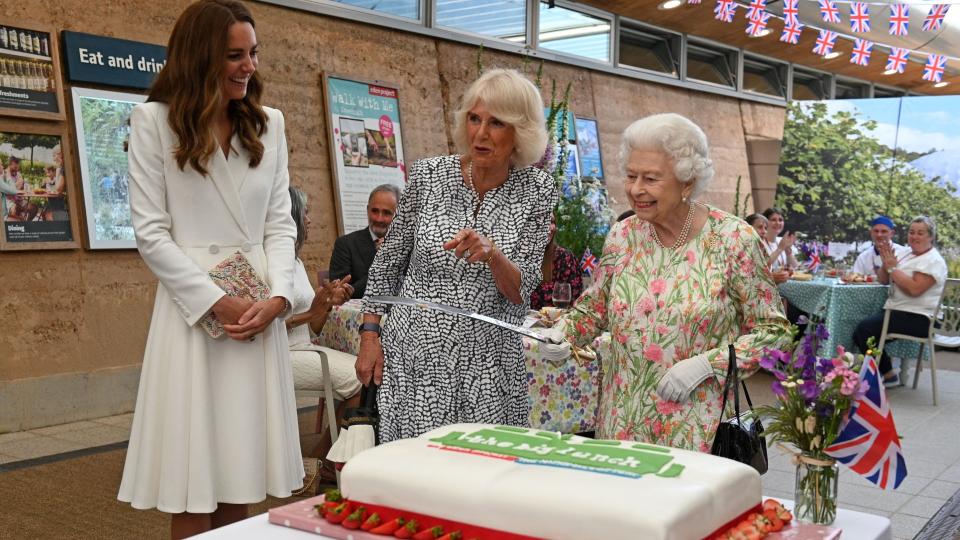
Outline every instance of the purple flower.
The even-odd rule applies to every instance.
[[[816,399],[820,394],[820,390],[819,386],[815,380],[811,379],[805,379],[803,383],[799,387],[801,393],[808,401],[812,401]]]
[[[786,395],[786,391],[779,380],[775,380],[771,386],[772,391],[778,398],[782,398]]]

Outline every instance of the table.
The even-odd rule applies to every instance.
[[[530,425],[535,428],[566,433],[576,433],[595,430],[598,399],[600,363],[599,359],[582,365],[571,357],[559,365],[545,360],[539,352],[540,343],[524,336],[523,345],[527,369],[526,378],[531,405]],[[359,349],[359,327],[362,317],[359,301],[353,300],[332,309],[325,324],[315,340],[316,344],[356,355]]]
[[[279,540],[323,540],[331,538],[307,532],[271,524],[266,512],[242,521],[195,536],[207,540],[226,539],[233,540],[260,540],[264,539]],[[842,509],[837,510],[837,518],[832,526],[841,528],[843,532],[841,536],[842,540],[892,540],[890,519],[880,516]],[[779,499],[792,512],[793,501]]]

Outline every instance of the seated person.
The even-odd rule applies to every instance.
[[[766,248],[765,239],[769,225],[768,219],[758,212],[745,217],[745,221],[755,229],[760,237],[763,246]],[[784,283],[788,280],[791,274],[790,270],[785,268],[780,268],[776,271],[772,272],[773,279],[776,284]],[[771,260],[768,264],[768,269],[772,261]]]
[[[293,314],[286,320],[295,390],[323,390],[323,376],[320,358],[316,351],[323,351],[327,356],[334,398],[342,402],[337,408],[337,421],[339,425],[345,407],[358,407],[360,384],[356,377],[354,367],[356,356],[313,344],[310,338],[321,330],[333,305],[343,304],[351,296],[350,276],[324,284],[315,291],[311,285],[305,268],[299,257],[299,253],[307,237],[310,220],[304,194],[299,189],[290,187],[291,210],[298,232],[295,247],[298,257],[294,272],[294,286],[295,302],[291,309]],[[318,458],[325,456],[332,443],[328,431],[321,433],[320,443],[307,455]],[[334,477],[332,467],[327,467],[325,478]],[[325,415],[321,408],[318,412],[318,427]]]
[[[27,190],[29,186],[20,170],[20,159],[15,156],[9,156],[7,168],[0,171],[2,175],[2,183],[7,185],[3,192],[9,192],[12,186],[13,193],[7,193],[5,202],[6,214],[5,221],[32,221],[40,210],[36,205],[30,202],[28,198],[22,195]]]
[[[329,266],[329,277],[332,281],[350,275],[354,289],[352,298],[359,299],[364,296],[369,269],[373,261],[375,254],[395,216],[401,190],[393,184],[382,184],[374,189],[369,196],[367,207],[368,227],[339,237],[335,243]]]
[[[925,338],[929,330],[930,318],[936,310],[947,279],[947,264],[934,245],[936,231],[934,223],[930,217],[920,216],[911,222],[908,235],[909,249],[897,255],[889,244],[878,245],[882,262],[877,275],[879,281],[891,287],[890,295],[884,307],[891,310],[888,326],[888,333],[897,333]],[[867,350],[867,342],[872,337],[879,343],[884,317],[884,311],[859,322],[852,339],[863,353]],[[894,369],[887,353],[883,350],[879,363],[879,370],[883,375],[885,386],[900,386],[899,369]]]
[[[770,266],[773,271],[782,269],[793,270],[797,268],[798,264],[795,258],[793,247],[796,237],[795,233],[791,231],[784,232],[785,226],[784,215],[782,211],[775,208],[768,208],[762,214],[768,221],[767,232],[762,238],[764,247],[769,257]],[[783,237],[779,236],[783,231]]]
[[[889,217],[879,216],[870,222],[870,234],[873,244],[858,255],[851,271],[865,276],[870,275],[877,275],[878,271],[882,266],[879,245],[888,244],[896,255],[902,255],[907,248],[891,241],[895,230],[895,224]]]
[[[548,238],[548,242],[542,264],[542,282],[531,295],[530,305],[531,309],[538,310],[546,306],[552,306],[552,294],[555,282],[565,282],[570,284],[571,294],[571,302],[580,296],[583,289],[583,284],[581,274],[576,257],[568,250],[560,246],[555,242],[556,224],[556,217],[551,220]]]

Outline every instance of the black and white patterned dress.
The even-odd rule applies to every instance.
[[[397,295],[454,305],[519,325],[525,315],[531,292],[540,283],[542,262],[551,214],[558,196],[552,179],[546,173],[531,167],[513,170],[504,184],[487,192],[480,203],[476,192],[464,185],[458,155],[423,159],[412,164],[409,183],[400,200],[397,215],[371,267],[363,312],[385,314],[388,306],[368,301],[371,295]],[[382,442],[413,437],[440,426],[461,422],[478,422],[527,426],[529,405],[521,336],[485,323],[445,313],[402,306],[390,306],[381,338],[386,362],[378,398]],[[441,246],[467,226],[492,240],[521,273],[521,304],[513,305],[498,291],[491,272],[484,263],[469,264]]]

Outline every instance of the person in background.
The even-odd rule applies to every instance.
[[[53,177],[48,182],[47,190],[49,194],[58,196],[48,198],[46,207],[44,211],[44,220],[49,221],[64,221],[69,219],[67,208],[66,193],[66,180],[64,172],[62,151],[60,145],[56,145],[53,152],[55,164],[53,167]],[[50,167],[47,168],[48,179],[50,175]]]
[[[783,212],[775,208],[767,208],[762,214],[768,221],[767,231],[763,239],[763,245],[768,255],[769,267],[774,271],[784,269],[792,271],[798,267],[793,248],[796,238],[795,232],[791,231],[784,232],[785,221]]]
[[[751,227],[737,217],[697,201],[714,175],[707,138],[698,126],[685,117],[670,113],[648,116],[628,125],[621,138],[620,162],[624,164],[625,190],[637,216],[615,224],[608,235],[593,286],[583,293],[569,313],[542,334],[557,345],[541,344],[552,354],[563,354],[549,349],[588,345],[603,332],[611,332],[609,369],[604,369],[596,437],[637,441],[709,453],[723,412],[721,406],[728,365],[728,344],[735,345],[740,373],[744,378],[756,370],[764,349],[785,347],[791,340],[790,326],[782,314],[780,297],[766,267],[767,258]]]
[[[556,226],[556,220],[555,216],[551,219],[548,237],[548,243],[541,268],[542,282],[531,295],[530,305],[531,309],[538,310],[546,306],[552,306],[552,292],[556,282],[570,283],[570,299],[576,299],[583,291],[583,281],[577,259],[569,250],[557,244],[555,240]]]
[[[296,226],[291,216],[284,118],[279,111],[261,106],[264,84],[257,71],[259,46],[253,17],[245,5],[234,0],[201,0],[189,5],[176,20],[167,48],[167,62],[154,81],[147,102],[133,108],[128,158],[131,218],[140,255],[159,281],[141,372],[133,423],[118,498],[138,509],[155,509],[171,514],[171,537],[182,538],[246,518],[248,504],[263,501],[267,495],[284,498],[303,485],[304,474],[287,334],[283,322],[295,298],[293,291]],[[239,252],[269,288],[269,298],[259,301],[226,295],[209,276],[209,270]],[[215,340],[198,323],[213,312],[227,335]]]
[[[752,226],[759,236],[759,239],[765,249],[765,239],[769,225],[768,219],[758,212],[745,217],[745,221]],[[790,270],[784,268],[780,268],[772,272],[772,276],[776,284],[784,283],[788,280],[791,274]]]
[[[620,222],[634,215],[635,215],[635,211],[632,209],[628,209],[620,214],[616,219],[617,222]]]
[[[7,167],[3,172],[4,183],[14,186],[15,194],[8,193],[6,197],[6,221],[32,221],[39,211],[38,206],[30,202],[27,196],[28,185],[21,171],[20,166],[21,160],[15,156],[9,156]]]
[[[366,289],[369,269],[380,246],[396,214],[398,202],[401,194],[400,188],[393,184],[382,184],[374,189],[369,195],[367,207],[368,227],[339,237],[335,242],[329,266],[329,279],[334,280],[350,275],[354,289],[353,298],[363,298]]]
[[[891,287],[890,295],[883,309],[892,309],[888,324],[888,333],[897,333],[925,338],[929,330],[930,320],[936,310],[945,285],[948,272],[946,262],[934,245],[936,238],[936,227],[932,219],[926,216],[919,216],[910,223],[908,235],[908,248],[897,253],[889,243],[881,243],[878,247],[882,262],[877,275],[879,281]],[[853,340],[861,352],[866,352],[870,338],[879,341],[885,313],[882,311],[861,321],[854,331]],[[887,351],[882,351],[878,369],[883,374],[884,386],[897,386],[901,384],[899,368],[894,368]]]
[[[398,295],[454,306],[520,325],[528,312],[530,294],[541,281],[541,265],[547,243],[550,219],[557,200],[557,189],[550,175],[532,165],[543,156],[547,141],[542,98],[535,84],[514,70],[490,69],[468,87],[455,116],[454,139],[461,154],[429,158],[415,162],[395,220],[374,260],[364,301],[357,375],[363,384],[379,383],[378,399],[381,442],[413,437],[445,424],[468,422],[528,426],[530,407],[521,335],[480,321],[443,312],[376,302],[374,295]],[[380,322],[389,307],[389,314],[381,336]]]
[[[898,256],[910,248],[892,242],[892,238],[895,231],[895,225],[892,219],[886,216],[878,216],[870,222],[870,233],[872,245],[859,254],[850,271],[866,276],[871,275],[877,275],[883,264],[880,250],[882,245],[889,245],[894,253]]]

